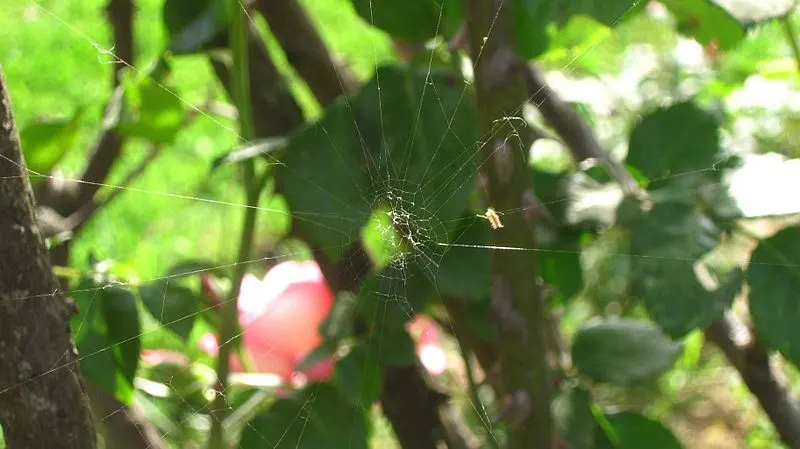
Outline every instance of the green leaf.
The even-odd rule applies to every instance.
[[[455,246],[448,249],[444,255],[437,271],[437,287],[441,293],[448,293],[460,298],[475,300],[479,300],[488,294],[490,282],[490,269],[489,252],[481,249],[459,247]],[[488,245],[488,227],[483,219],[473,216],[462,217],[455,231],[456,237],[453,242],[457,244],[478,245]]]
[[[434,291],[433,285],[424,272],[418,265],[413,263],[404,266],[390,265],[379,272],[370,276],[364,281],[358,294],[357,303],[358,313],[370,323],[374,322],[376,311],[380,312],[380,325],[387,330],[401,330],[415,315],[428,305],[433,297]]]
[[[798,306],[798,292],[800,292],[800,273],[797,268],[800,263],[800,227],[795,226],[783,230],[771,237],[761,241],[752,255],[747,273],[750,295],[749,307],[760,339],[771,348],[778,351],[795,364],[800,364],[800,328],[797,324],[800,317]]]
[[[475,148],[465,146],[464,142],[475,142],[478,137],[474,109],[462,100],[462,88],[455,82],[457,75],[449,71],[429,71],[414,67],[385,66],[379,68],[375,78],[346,104],[344,97],[328,108],[320,120],[291,136],[282,165],[277,167],[278,184],[299,224],[311,240],[328,249],[332,257],[339,257],[341,249],[356,239],[372,212],[382,206],[388,207],[399,221],[405,221],[415,241],[415,254],[440,254],[443,248],[436,244],[447,240],[445,222],[453,225],[466,207],[470,184],[477,169]],[[383,111],[382,121],[375,111]],[[380,79],[380,92],[376,80]]]
[[[683,102],[664,108],[659,109],[643,118],[636,126],[630,136],[627,164],[637,169],[652,182],[663,177],[670,177],[703,171],[702,174],[716,180],[720,177],[720,172],[713,170],[715,164],[721,160],[718,125],[714,117],[691,102]]]
[[[244,429],[239,444],[239,449],[262,449],[266,447],[274,449],[304,449],[335,448],[368,449],[368,422],[365,410],[354,406],[332,386],[327,384],[318,384],[277,401],[266,411],[261,413],[251,420]]]
[[[25,127],[19,134],[27,168],[33,172],[45,175],[50,174],[51,170],[64,156],[69,150],[75,147],[79,136],[80,126],[83,110],[79,109],[70,119],[50,120],[33,123]]]
[[[382,377],[379,354],[377,346],[362,342],[353,347],[348,354],[337,362],[333,374],[334,383],[343,397],[350,399],[353,405],[362,409],[369,409],[373,403],[379,399],[382,389]]]
[[[211,171],[215,170],[224,165],[233,164],[252,159],[266,156],[272,153],[278,152],[285,149],[287,141],[285,137],[270,137],[246,143],[236,148],[232,151],[217,158],[213,161]],[[276,156],[267,160],[277,160]]]
[[[721,231],[711,219],[690,202],[671,200],[656,203],[650,211],[628,224],[634,226],[631,242],[631,253],[635,255],[633,266],[632,294],[642,299],[651,317],[666,333],[674,338],[682,337],[694,329],[704,327],[722,315],[732,302],[742,285],[742,272],[734,271],[719,282],[720,287],[710,292],[700,283],[694,270],[694,266],[699,258],[713,249],[720,243]]]
[[[118,364],[112,349],[112,344],[105,333],[92,329],[84,333],[81,339],[76,341],[76,345],[79,355],[81,373],[87,381],[95,385],[106,392],[113,395],[124,403],[128,403],[132,397],[133,388],[130,383],[118,375]]]
[[[547,25],[555,19],[558,8],[558,2],[549,0],[542,1],[536,0],[512,0],[509,5],[512,19],[514,40],[519,55],[526,60],[530,60],[544,53],[548,47],[548,36],[546,32]]]
[[[100,289],[103,314],[106,324],[108,340],[113,344],[113,353],[123,376],[132,385],[138,364],[141,347],[140,335],[141,329],[135,297],[129,290],[116,286]]]
[[[563,303],[571,298],[583,289],[583,272],[580,259],[581,255],[579,239],[582,233],[561,230],[556,240],[545,247],[551,251],[545,250],[539,254],[540,275],[546,284],[554,290],[554,301]]]
[[[559,426],[560,430],[559,434],[564,436],[571,449],[594,449],[592,436],[597,424],[591,408],[593,402],[590,391],[580,386],[572,386],[556,399],[554,405],[554,415]]]
[[[667,201],[654,204],[649,212],[641,219],[633,222],[633,233],[631,241],[631,251],[637,261],[648,258],[658,258],[667,263],[674,263],[681,260],[684,264],[691,264],[697,259],[717,246],[721,238],[721,232],[714,222],[691,203],[684,201]]]
[[[679,32],[695,39],[704,46],[715,40],[722,50],[730,50],[744,38],[747,29],[731,13],[711,0],[664,0],[662,2],[674,16],[677,22],[676,27]]]
[[[655,379],[671,367],[680,351],[680,346],[663,334],[659,328],[645,321],[624,318],[622,319],[605,319],[583,327],[576,335],[572,349],[572,358],[575,368],[583,375],[597,382],[605,382],[625,386]]]
[[[701,329],[723,316],[725,310],[730,308],[735,297],[742,288],[744,274],[741,269],[734,269],[719,281],[720,285],[714,291],[709,291],[699,281],[691,264],[683,261],[661,261],[643,260],[636,265],[637,277],[634,294],[638,294],[643,300],[651,318],[672,338],[682,338],[695,329]]]
[[[122,117],[119,126],[120,131],[127,136],[143,138],[158,144],[169,144],[173,143],[177,134],[183,126],[185,113],[183,104],[175,92],[175,87],[164,78],[163,74],[153,74],[153,77],[147,76],[139,76],[134,80],[129,81],[124,93],[125,100]]]
[[[166,29],[171,41],[168,46],[169,51],[176,54],[184,54],[201,53],[214,47],[215,41],[224,36],[230,19],[229,14],[229,9],[226,2],[222,0],[166,0],[163,7],[163,16]]]
[[[72,291],[71,296],[76,303],[79,313],[71,318],[71,326],[79,356],[82,375],[90,382],[126,404],[132,399],[132,379],[137,367],[139,352],[139,344],[138,316],[134,307],[132,312],[127,312],[129,305],[126,291],[116,287],[104,288],[99,281],[87,277],[81,279]],[[118,329],[110,330],[110,326],[118,325],[118,319],[127,319]],[[132,313],[133,317],[127,316]]]
[[[636,0],[568,0],[559,2],[551,0],[554,3],[560,3],[559,14],[560,24],[566,24],[571,17],[578,15],[588,16],[605,25],[610,27],[615,26],[642,10],[646,6],[647,2]]]
[[[639,449],[643,448],[654,449],[683,449],[682,444],[668,428],[659,422],[633,412],[623,412],[615,414],[605,415],[608,426],[605,433],[599,426],[595,431],[596,449]]]
[[[191,289],[166,280],[160,280],[141,286],[139,289],[144,305],[153,317],[186,342],[193,327],[201,300],[195,292]]]
[[[382,0],[351,0],[358,14],[368,23],[395,37],[414,42],[421,42],[443,33],[442,22],[448,14],[441,12],[437,2],[429,0],[409,0],[401,2]],[[445,5],[456,2],[446,1]]]

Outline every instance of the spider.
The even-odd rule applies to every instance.
[[[478,217],[483,218],[489,221],[492,229],[496,230],[504,227],[500,220],[499,215],[503,214],[496,212],[493,208],[489,207],[483,215],[477,215]]]

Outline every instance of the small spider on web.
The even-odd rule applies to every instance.
[[[498,213],[491,207],[489,207],[484,214],[478,214],[477,217],[483,218],[489,221],[491,226],[493,230],[496,230],[504,227],[500,220],[499,215],[502,215],[502,213]]]

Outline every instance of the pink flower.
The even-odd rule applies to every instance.
[[[243,278],[238,302],[240,323],[243,332],[242,342],[250,364],[255,371],[275,374],[287,381],[299,378],[311,381],[324,381],[330,378],[333,366],[333,359],[323,360],[303,373],[295,373],[296,366],[323,341],[317,328],[327,316],[333,304],[334,295],[327,284],[319,267],[314,261],[301,262],[287,261],[274,266],[261,281],[250,273]],[[202,350],[216,356],[218,347],[215,336],[208,334],[201,337],[199,344]],[[232,365],[232,369],[241,371],[242,367],[237,363]]]
[[[416,338],[416,352],[423,366],[431,375],[440,375],[447,369],[447,357],[441,342],[438,325],[434,320],[424,315],[420,314],[407,324],[408,331]]]

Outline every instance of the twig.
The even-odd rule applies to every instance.
[[[705,330],[705,336],[722,350],[731,364],[737,369],[746,385],[757,399],[777,431],[783,443],[793,449],[800,449],[800,403],[783,383],[777,379],[769,360],[769,353],[754,337],[751,331],[729,314],[713,323]]]
[[[106,197],[101,200],[92,200],[85,204],[79,209],[63,220],[68,230],[74,234],[80,231],[97,210],[101,209],[109,204],[113,201],[144,172],[151,162],[156,159],[160,152],[160,147],[157,145],[150,145],[148,152],[144,159],[126,175],[124,179],[117,186],[118,188],[111,190]]]
[[[331,56],[325,44],[304,8],[295,0],[259,0],[255,7],[261,12],[267,21],[272,32],[283,49],[289,62],[306,82],[321,105],[327,106],[342,94],[354,93],[359,88],[357,79],[345,65],[337,63]]]
[[[520,67],[526,81],[529,100],[535,104],[546,120],[559,135],[570,149],[575,159],[579,162],[589,158],[599,159],[607,168],[612,177],[620,184],[626,193],[642,196],[643,192],[636,181],[621,164],[602,148],[591,129],[579,115],[553,91],[545,81],[542,75],[534,65],[521,63]]]

